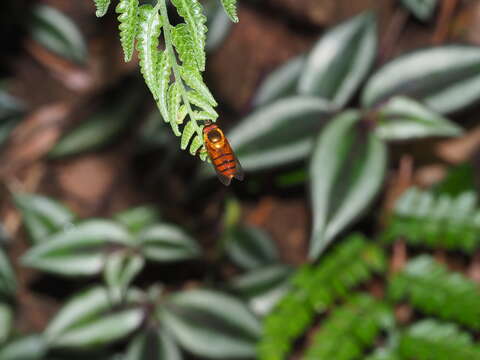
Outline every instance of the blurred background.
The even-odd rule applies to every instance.
[[[205,81],[218,102],[219,125],[226,131],[245,171],[245,180],[225,187],[215,178],[210,165],[180,149],[180,142],[162,120],[140,73],[136,53],[132,62],[124,63],[114,5],[103,18],[96,18],[94,1],[37,0],[3,0],[0,15],[0,248],[0,359],[70,359],[86,356],[102,359],[256,358],[261,359],[368,359],[422,359],[480,359],[478,339],[480,324],[480,262],[477,193],[479,170],[480,129],[477,120],[480,113],[480,3],[476,0],[239,0],[239,23],[231,23],[218,0],[203,1],[208,29]],[[294,329],[283,329],[274,318],[285,310],[286,296],[307,286],[301,282],[327,262],[351,250],[353,262],[364,254],[372,263],[347,270],[355,274],[332,285],[328,280],[311,280],[308,290],[325,288],[332,301],[301,300],[283,323],[305,315],[306,321]],[[357,341],[362,334],[329,335],[328,321],[344,303],[354,309],[383,305],[370,340]],[[449,283],[448,276],[461,276],[461,284],[440,291],[436,306],[423,298],[430,288],[408,288],[409,277],[440,274],[428,284]],[[322,348],[322,328],[330,339],[355,343],[355,352],[333,355]],[[442,351],[419,336],[438,331],[440,342],[449,337],[465,339]],[[77,310],[69,301],[81,292],[92,308]],[[470,301],[445,314],[445,308],[464,294]],[[361,233],[365,238],[348,240],[351,232]],[[172,8],[173,22],[183,21]],[[330,265],[331,277],[336,277],[335,265]],[[339,250],[342,245],[361,249]],[[214,303],[219,313],[204,304]],[[95,302],[106,295],[105,305]],[[365,271],[371,275],[357,279]]]

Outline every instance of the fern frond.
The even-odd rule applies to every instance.
[[[187,123],[183,130],[183,132],[181,140],[181,149],[184,150],[187,148],[190,141],[195,132],[195,128],[193,122],[191,121]]]
[[[122,46],[124,53],[124,58],[125,62],[129,62],[132,58],[135,42],[137,36],[139,23],[139,4],[138,0],[121,0],[116,8],[116,12],[119,14],[118,18],[119,22],[120,38]]]
[[[208,159],[208,155],[207,151],[205,147],[204,147],[200,149],[199,156],[202,161],[207,161]]]
[[[365,238],[359,235],[353,235],[335,248],[331,254],[324,258],[318,266],[307,265],[297,271],[292,280],[293,288],[280,301],[272,313],[268,315],[264,323],[264,334],[258,349],[259,360],[270,360],[283,359],[288,354],[295,339],[303,333],[312,321],[315,314],[324,311],[338,299],[347,296],[352,288],[369,279],[374,273],[383,271],[386,266],[385,256],[382,249],[368,242]]]
[[[349,303],[334,310],[332,314],[323,322],[320,329],[315,335],[312,342],[303,359],[308,360],[328,359],[343,360],[352,360],[357,359],[363,353],[365,349],[371,346],[379,335],[383,328],[389,327],[393,322],[393,312],[384,304],[375,300],[371,297],[367,295],[356,295]]]
[[[139,0],[120,0],[116,10],[119,22],[120,35],[125,61],[131,60],[135,46],[139,54],[140,69],[147,85],[155,100],[158,108],[165,122],[169,122],[175,135],[182,137],[181,144],[181,149],[187,149],[190,142],[190,153],[195,154],[199,153],[200,159],[205,160],[207,156],[203,143],[202,126],[197,122],[208,120],[215,121],[218,115],[214,108],[217,103],[202,78],[202,73],[205,69],[206,20],[202,6],[198,0],[175,0],[171,1],[185,22],[175,26],[171,25],[168,16],[166,0],[156,0],[155,8],[149,4],[139,6]],[[108,9],[111,0],[94,0],[97,8],[97,16],[103,16]],[[159,49],[159,39],[163,27],[165,46],[163,51]],[[225,4],[226,8],[233,14],[235,4],[230,1]],[[189,116],[183,131],[179,128]]]
[[[176,136],[180,137],[182,134],[179,128],[179,127],[178,123],[174,122],[170,122],[171,127],[174,134]]]
[[[194,111],[194,118],[198,121],[212,120],[212,116],[208,113],[204,111]]]
[[[165,122],[169,122],[168,101],[168,92],[171,75],[172,70],[172,66],[170,62],[170,58],[165,51],[160,54],[158,69],[159,69],[158,78],[158,95],[157,104],[160,112]]]
[[[172,28],[172,42],[181,61],[183,66],[193,71],[197,71],[196,53],[194,49],[195,45],[191,36],[189,29],[185,23],[181,23]]]
[[[459,273],[452,272],[429,256],[425,255],[411,260],[402,272],[396,275],[389,284],[389,296],[396,301],[408,300],[414,307],[429,315],[457,322],[474,329],[480,329],[480,291],[475,283]]]
[[[221,0],[223,6],[225,10],[225,11],[231,20],[236,23],[239,21],[237,13],[237,0]]]
[[[178,119],[181,103],[181,93],[180,86],[181,86],[178,82],[174,82],[176,83],[171,84],[169,88],[167,97],[168,99],[168,111],[169,121],[176,136],[181,136],[181,132],[178,129],[178,124],[177,117]]]
[[[146,83],[152,93],[155,100],[159,100],[160,94],[159,84],[161,83],[160,77],[165,74],[164,73],[165,68],[160,67],[161,53],[158,49],[159,42],[158,38],[161,32],[161,26],[160,17],[158,12],[160,1],[155,8],[148,4],[140,7],[139,14],[140,19],[137,46],[140,62],[140,67]],[[160,98],[165,100],[165,97]]]
[[[480,350],[474,346],[473,340],[469,334],[462,331],[454,324],[442,323],[431,319],[421,321],[411,326],[401,337],[399,347],[399,352],[402,359],[429,360],[480,360]]]
[[[216,106],[217,104],[213,96],[203,81],[200,73],[196,65],[196,59],[197,55],[195,51],[195,45],[188,28],[186,24],[180,24],[172,28],[172,41],[182,63],[182,65],[179,69],[180,75],[187,85],[191,88],[198,91],[199,94],[203,96],[204,100],[213,106]]]
[[[214,119],[218,118],[218,114],[210,104],[207,99],[204,98],[201,94],[193,90],[188,92],[188,100],[194,105],[198,107],[203,110],[206,115],[207,113],[210,118],[210,119]]]
[[[366,360],[402,360],[402,358],[398,353],[396,349],[379,349],[370,355],[363,359]]]
[[[180,74],[182,78],[188,86],[192,89],[197,91],[198,96],[202,97],[203,102],[207,103],[212,106],[216,106],[218,105],[210,91],[203,81],[200,74],[197,72],[189,70],[185,68],[181,67],[180,70]]]
[[[184,104],[182,104],[179,111],[177,115],[177,122],[179,125],[183,123],[185,119],[188,114],[188,109],[186,105]]]
[[[172,2],[177,9],[180,16],[184,19],[187,26],[194,45],[192,50],[196,53],[195,61],[199,71],[204,71],[206,58],[205,51],[206,36],[207,28],[205,24],[206,20],[202,7],[198,0],[172,0]]]
[[[455,197],[444,194],[435,197],[432,193],[411,188],[398,201],[388,227],[382,236],[387,241],[394,241],[400,237],[405,238],[411,245],[421,245],[436,249],[441,248],[460,250],[470,253],[480,245],[480,211],[477,207],[477,199],[474,192],[466,192]]]
[[[198,134],[193,140],[190,146],[190,153],[191,155],[195,155],[204,144],[203,145],[203,140]]]
[[[96,16],[99,17],[103,17],[107,12],[110,4],[110,0],[94,0],[96,8]]]

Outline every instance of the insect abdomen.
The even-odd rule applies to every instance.
[[[219,172],[226,176],[233,176],[235,173],[236,166],[236,162],[234,157],[232,153],[228,153],[220,156],[214,159],[213,162]]]

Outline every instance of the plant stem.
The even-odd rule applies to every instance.
[[[175,79],[175,81],[179,83],[180,92],[184,103],[187,109],[187,112],[191,120],[194,124],[195,130],[200,137],[204,136],[203,135],[202,130],[195,119],[187,94],[185,87],[181,78],[179,68],[173,47],[171,37],[171,25],[169,21],[166,0],[157,0],[160,4],[160,13],[162,21],[166,48],[165,50],[170,58]]]

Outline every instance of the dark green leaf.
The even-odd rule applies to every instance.
[[[76,25],[66,16],[54,8],[46,5],[37,5],[34,9],[32,16],[31,29],[32,38],[51,51],[65,58],[81,63],[85,62],[87,54],[86,46],[82,35]]]
[[[453,321],[476,330],[480,329],[480,291],[476,283],[461,273],[451,271],[445,266],[437,262],[430,255],[423,255],[410,260],[402,272],[398,273],[391,279],[388,291],[390,298],[398,303],[407,300],[415,308],[426,314]]]
[[[176,261],[194,258],[200,254],[200,250],[194,239],[193,239],[178,227],[167,224],[158,224],[148,228],[139,234],[139,241],[141,245],[142,252],[147,259],[155,261],[164,262]]]
[[[93,348],[110,344],[125,337],[139,326],[143,319],[143,311],[140,307],[116,312],[117,313],[105,315],[103,317],[77,327],[68,331],[57,338],[51,345],[55,347],[82,348]]]
[[[52,199],[40,195],[24,193],[15,193],[14,200],[16,205],[22,214],[24,224],[29,234],[31,241],[36,244],[40,243],[47,242],[54,233],[64,230],[67,230],[75,219],[74,214],[62,204]]]
[[[123,299],[130,284],[136,276],[144,268],[144,259],[142,256],[135,254],[131,254],[124,251],[117,251],[108,255],[105,265],[104,274],[105,282],[109,289],[110,297],[113,303],[120,303]]]
[[[370,203],[379,190],[382,183],[386,167],[386,145],[372,133],[358,127],[361,116],[357,111],[349,111],[341,114],[332,120],[320,135],[311,160],[310,169],[311,194],[313,211],[313,228],[309,254],[311,259],[316,259],[337,235],[356,218]]]
[[[246,269],[251,269],[276,262],[279,257],[275,246],[270,237],[263,231],[257,228],[249,227],[239,227],[229,230],[226,236],[226,251],[230,258],[238,265]]]
[[[31,249],[23,256],[22,260],[25,265],[45,271],[67,276],[77,276],[98,274],[103,267],[105,259],[105,247],[110,243],[114,243],[126,246],[134,246],[135,244],[126,230],[122,227],[113,222],[105,220],[88,220],[68,230],[59,233],[52,237],[50,241],[36,246]]]
[[[16,286],[15,277],[13,270],[7,257],[2,248],[0,248],[0,296],[8,296],[13,294]]]
[[[47,350],[47,345],[43,339],[40,335],[32,335],[13,340],[5,345],[0,350],[0,360],[38,360],[42,359],[45,354]]]
[[[419,103],[408,98],[399,96],[392,99],[382,106],[379,112],[379,124],[376,129],[377,136],[385,140],[398,140],[438,136],[457,136],[462,133],[462,129],[454,123],[430,110]]]
[[[193,353],[202,356],[219,359],[238,358],[249,358],[255,356],[255,346],[261,331],[260,323],[248,310],[245,305],[234,298],[217,292],[202,290],[193,290],[173,295],[164,306],[160,307],[158,313],[161,322],[169,329],[180,344]]]
[[[377,273],[384,273],[387,266],[386,255],[381,247],[374,244],[363,236],[356,234],[351,236],[338,243],[317,265],[306,264],[296,271],[290,281],[290,289],[264,321],[263,336],[261,342],[258,347],[259,359],[286,359],[294,346],[295,340],[300,338],[304,334],[314,321],[317,315],[332,309],[337,302],[344,298],[350,298],[353,289],[368,281]],[[336,358],[328,356],[324,359]]]
[[[347,304],[335,308],[311,339],[307,350],[303,358],[305,360],[333,359],[340,360],[349,360],[358,359],[365,350],[373,345],[381,333],[383,329],[393,323],[393,311],[385,304],[369,296],[362,294],[351,296]]]
[[[372,354],[363,359],[365,360],[402,360],[402,359],[395,348],[380,348]]]
[[[292,97],[275,102],[259,110],[241,121],[228,135],[232,146],[235,150],[245,170],[257,170],[266,169],[286,164],[304,159],[311,151],[316,133],[321,129],[333,109],[323,100],[315,97]]]
[[[63,137],[50,152],[49,156],[56,158],[73,155],[80,153],[97,149],[109,143],[125,129],[132,117],[132,113],[139,101],[141,93],[138,91],[132,94],[131,91],[125,95],[120,104],[116,102],[112,105],[108,105],[98,113],[93,115],[92,117],[84,121],[77,127],[73,129]]]
[[[454,324],[448,323],[442,323],[432,319],[427,319],[418,322],[409,327],[400,338],[399,343],[399,353],[402,359],[429,360],[448,360],[452,359],[459,360],[476,360],[480,359],[480,350],[473,341],[469,333],[465,332]]]
[[[393,213],[382,237],[386,242],[392,242],[402,238],[411,245],[437,249],[459,250],[468,253],[473,253],[480,245],[479,231],[480,227],[478,220],[480,215],[476,193],[472,191],[463,192],[454,197],[447,194],[436,195],[429,191],[422,191],[416,188],[409,188],[396,202]]]
[[[135,329],[141,322],[143,318],[143,312],[140,308],[118,309],[112,310],[107,289],[100,287],[96,287],[80,293],[69,300],[54,318],[46,329],[45,334],[51,347],[91,348],[111,343],[125,336]],[[127,302],[132,302],[136,300],[136,293],[130,292],[127,297]]]
[[[167,332],[160,330],[155,330],[151,329],[133,339],[128,348],[126,356],[124,360],[181,360],[182,358],[179,348]]]
[[[11,332],[12,325],[13,319],[13,313],[11,308],[7,304],[0,302],[0,346],[7,340]]]
[[[445,114],[460,110],[480,99],[480,48],[466,45],[449,45],[419,50],[402,56],[388,63],[377,71],[368,82],[362,94],[362,104],[366,107],[372,107],[379,104],[395,95],[403,94],[413,98],[423,103],[434,111]]]
[[[351,98],[369,71],[375,58],[377,49],[376,20],[374,14],[369,12],[360,15],[328,31],[319,41],[309,56],[299,81],[298,89],[301,94],[318,96],[330,100],[339,108],[343,107]]]
[[[294,58],[276,69],[264,79],[253,100],[254,106],[262,106],[284,97],[294,95],[297,89],[298,79],[302,71],[305,67],[305,55],[301,55]]]
[[[54,339],[60,336],[70,328],[74,328],[78,324],[80,324],[97,317],[101,314],[106,312],[110,308],[110,304],[107,290],[102,287],[96,287],[80,292],[71,298],[57,314],[47,327],[45,334],[48,339]]]
[[[401,0],[403,5],[409,9],[417,18],[423,21],[429,20],[432,16],[436,6],[437,6],[438,0]]]
[[[159,219],[159,212],[155,207],[151,206],[139,206],[121,212],[114,215],[114,219],[120,223],[125,226],[133,233],[137,233],[146,227],[155,224]]]
[[[267,315],[276,304],[283,296],[289,288],[289,284],[288,280],[292,272],[291,266],[277,264],[252,270],[244,275],[234,278],[229,284],[233,291],[239,294],[242,299],[247,302],[249,306],[256,315]]]

